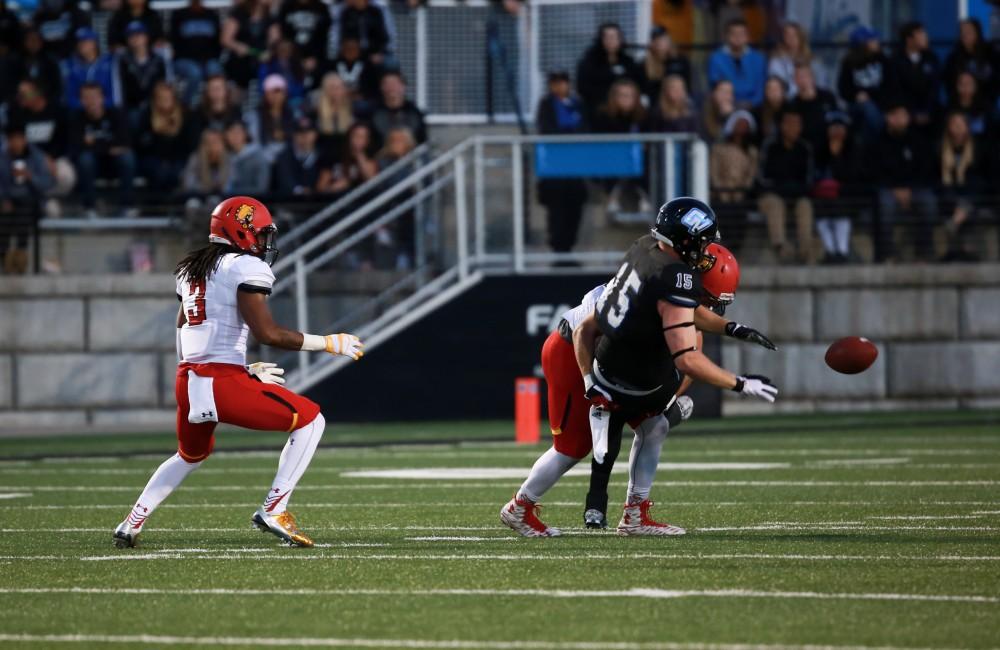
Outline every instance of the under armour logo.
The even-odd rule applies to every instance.
[[[209,418],[214,417],[214,412],[212,411],[206,411],[201,413],[201,417],[204,418]]]

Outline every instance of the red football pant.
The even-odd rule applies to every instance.
[[[312,422],[320,412],[319,406],[310,400],[278,385],[261,383],[241,365],[215,363],[201,364],[182,363],[178,367],[175,385],[177,408],[177,424],[178,454],[189,463],[200,462],[210,455],[214,446],[214,432],[217,422],[189,423],[188,370],[194,371],[199,377],[213,377],[213,393],[219,422],[256,430],[291,432]]]
[[[573,345],[560,336],[558,331],[553,331],[543,344],[541,360],[544,374],[547,383],[548,415],[555,448],[559,452],[576,459],[583,459],[592,450],[592,441],[589,418],[590,405],[585,396],[584,382],[576,359]]]

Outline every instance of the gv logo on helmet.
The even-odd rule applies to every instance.
[[[685,226],[691,234],[698,234],[712,225],[713,221],[705,212],[698,208],[691,208],[680,220],[681,224]]]

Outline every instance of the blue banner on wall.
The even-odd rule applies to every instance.
[[[619,142],[584,143],[548,143],[535,145],[535,172],[537,178],[618,178],[643,176],[645,169],[644,146],[640,143],[623,141]]]

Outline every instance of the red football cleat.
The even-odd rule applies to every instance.
[[[553,537],[561,535],[561,531],[547,526],[537,517],[536,511],[541,507],[526,499],[518,499],[516,494],[500,511],[500,521],[521,535],[527,537]]]
[[[617,529],[619,535],[628,536],[678,536],[686,534],[686,529],[666,523],[657,522],[650,517],[649,510],[653,503],[647,499],[642,501],[625,504],[623,515]]]

